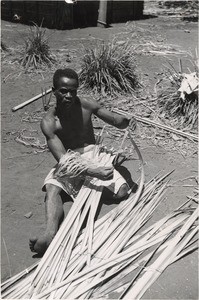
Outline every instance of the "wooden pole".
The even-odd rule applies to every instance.
[[[98,17],[97,24],[98,27],[102,27],[103,28],[108,27],[107,20],[107,8],[108,0],[100,0],[99,11]]]
[[[46,89],[45,93],[41,93],[30,99],[12,108],[13,113],[14,112],[33,102],[37,100],[43,96],[48,94],[52,92],[52,89],[51,88],[47,90]]]
[[[129,114],[124,111],[117,109],[113,109],[112,111],[126,116],[127,115],[134,117],[136,120],[146,124],[149,125],[155,126],[170,132],[181,135],[181,136],[186,137],[192,139],[196,141],[198,141],[198,136],[184,132],[168,126],[160,124],[152,120],[145,118]]]

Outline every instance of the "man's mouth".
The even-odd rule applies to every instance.
[[[72,99],[70,99],[64,98],[62,102],[64,105],[68,107],[69,106],[73,103]]]

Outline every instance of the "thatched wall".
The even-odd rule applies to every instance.
[[[108,22],[111,23],[125,22],[130,20],[134,20],[142,18],[143,14],[144,6],[144,1],[123,1],[111,0],[113,1],[108,1]]]
[[[31,24],[32,21],[39,25],[43,22],[43,27],[62,29],[76,28],[79,27],[96,26],[98,17],[99,1],[88,1],[78,0],[76,4],[68,4],[63,1],[10,1],[1,1],[1,18],[8,21],[19,22],[27,24]],[[109,24],[112,23],[123,22],[140,18],[143,13],[143,6],[144,1],[124,1],[108,0],[108,9],[107,20]]]

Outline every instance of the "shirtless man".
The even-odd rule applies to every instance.
[[[129,124],[129,119],[112,112],[102,107],[95,101],[81,99],[77,96],[78,82],[78,76],[76,72],[70,69],[60,69],[55,72],[53,79],[53,92],[56,98],[56,107],[48,112],[41,122],[41,129],[46,138],[48,147],[56,160],[58,162],[68,149],[75,150],[95,143],[95,138],[91,119],[92,113],[107,123],[121,129],[126,128]],[[29,245],[32,252],[36,252],[43,255],[56,233],[64,216],[63,203],[60,195],[62,190],[68,191],[62,187],[63,186],[55,181],[52,177],[52,172],[45,181],[44,186],[46,193],[45,201],[47,222],[45,232],[43,236],[31,238]],[[85,176],[86,175],[100,179],[104,181],[112,180],[114,175],[114,166],[109,167],[99,167],[95,169],[87,169]],[[114,196],[118,199],[123,198],[127,195],[129,188],[126,182],[121,175],[123,181],[120,181],[121,184]]]

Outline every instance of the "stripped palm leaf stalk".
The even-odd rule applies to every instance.
[[[79,199],[83,198],[85,202],[85,198],[86,200],[88,196],[91,192],[91,189],[90,189],[85,186],[82,190],[84,192],[80,192],[79,195]],[[103,155],[103,153],[100,153],[100,159],[103,164],[103,160],[104,160],[105,164],[109,161],[111,162],[113,160],[114,156],[111,157],[110,155]],[[78,206],[80,211],[81,207],[80,203],[78,203],[78,198],[76,202],[79,204],[75,205]],[[69,214],[68,218],[72,218],[71,214]],[[44,265],[45,259],[45,258],[44,256],[43,263]],[[84,203],[82,200],[82,205],[83,207]],[[93,189],[92,193],[96,192]],[[84,218],[82,218],[82,223],[84,220]],[[44,276],[43,275],[42,280],[44,280]],[[37,290],[39,287],[39,285],[37,285]],[[69,226],[68,226],[69,228],[73,226]],[[76,211],[76,208],[73,210]],[[67,165],[71,165],[70,163]],[[74,223],[70,224],[72,225]],[[47,260],[48,262],[48,257]],[[85,191],[86,189],[86,193]],[[76,162],[77,164],[77,161]],[[67,174],[68,176],[68,173]],[[89,206],[88,207],[89,209]],[[78,234],[78,231],[77,232]]]
[[[139,281],[131,288],[130,288],[128,292],[125,292],[125,296],[121,295],[121,299],[140,299],[141,297],[146,291],[155,281],[160,275],[163,271],[180,252],[187,243],[196,235],[198,231],[198,227],[193,225],[198,217],[199,209],[198,207],[194,212],[188,219],[176,235],[169,244],[164,250],[154,263],[153,263],[148,267],[143,275]],[[187,235],[186,233],[190,228],[191,230]]]
[[[102,183],[96,180],[89,181],[87,178],[66,218],[37,267],[27,276],[20,275],[11,279],[3,285],[2,298],[55,299],[92,298],[95,293],[105,296],[110,290],[109,282],[113,284],[111,288],[116,289],[119,281],[125,278],[126,274],[148,263],[152,255],[159,253],[164,258],[163,253],[176,253],[171,257],[165,260],[168,265],[174,261],[184,253],[188,252],[187,246],[191,245],[196,229],[194,229],[195,213],[188,207],[182,207],[142,231],[141,229],[151,217],[164,194],[166,186],[164,179],[170,174],[160,177],[156,176],[144,186],[144,174],[142,157],[136,145],[128,133],[141,161],[141,178],[137,193],[129,196],[127,200],[120,203],[117,207],[100,219],[95,222],[95,216],[102,190]],[[60,164],[60,169],[57,169],[57,174],[61,174],[61,178],[71,175],[71,170],[81,175],[85,167],[85,160],[79,164],[80,156],[76,161],[72,152],[72,160],[68,159],[71,153],[67,153]],[[101,152],[101,145],[95,145],[95,158],[99,155],[101,164],[105,165],[110,164],[116,155]],[[178,239],[180,246],[179,251],[174,251],[174,238],[169,239],[171,233],[186,238],[182,241]],[[86,226],[82,231],[82,225],[86,219],[88,215]],[[189,231],[188,238],[186,234],[187,228]],[[146,280],[148,287],[151,281]],[[69,168],[64,165],[65,160]],[[76,166],[78,161],[78,169]]]
[[[119,289],[120,287],[124,287],[127,282],[128,285],[129,278],[128,280],[129,274],[133,271],[134,271],[139,268],[143,269],[143,267],[144,263],[150,259],[150,257],[153,253],[153,251],[151,251],[151,252],[140,259],[137,259],[135,263],[129,264],[131,263],[127,262],[128,266],[124,265],[124,267],[120,272],[119,268],[115,268],[115,276],[111,279],[103,284],[103,285],[98,287],[94,293],[92,298],[100,298],[111,293],[112,292]],[[197,245],[191,245],[191,247],[183,252],[182,251],[182,256],[183,256],[192,251],[196,249]],[[157,248],[157,253],[161,251],[171,242],[169,241],[164,242],[161,246]],[[172,232],[175,228],[174,224],[171,225],[173,226],[167,229],[167,230]],[[174,262],[181,257],[177,256],[172,262]],[[183,223],[185,219],[183,217],[179,222]],[[172,218],[172,215],[167,217]],[[177,225],[180,226],[180,224]]]
[[[148,245],[142,245],[142,247],[139,247],[132,252],[132,249],[130,249],[124,253],[123,252],[116,256],[115,256],[108,260],[101,262],[103,263],[97,264],[95,265],[88,270],[83,271],[70,278],[68,278],[62,282],[58,285],[39,295],[37,295],[37,298],[41,299],[42,298],[55,289],[56,289],[62,286],[66,286],[64,285],[73,280],[73,283],[76,279],[77,286],[72,290],[76,292],[69,296],[73,299],[80,296],[81,295],[86,291],[94,286],[99,285],[100,282],[102,282],[107,279],[110,274],[99,279],[96,280],[98,281],[93,282],[82,289],[79,289],[79,283],[83,282],[94,275],[104,270],[108,270],[109,268],[122,262],[125,261],[131,257],[135,256],[135,253],[140,253],[142,249],[140,248],[145,248],[145,249],[149,248],[149,244],[153,245],[155,244],[154,240],[153,242],[148,243]],[[158,242],[162,241],[162,237],[160,238],[159,238]],[[115,274],[113,273],[110,275],[112,276]],[[63,298],[67,297],[65,295]],[[169,230],[169,234],[170,236],[170,232]]]

